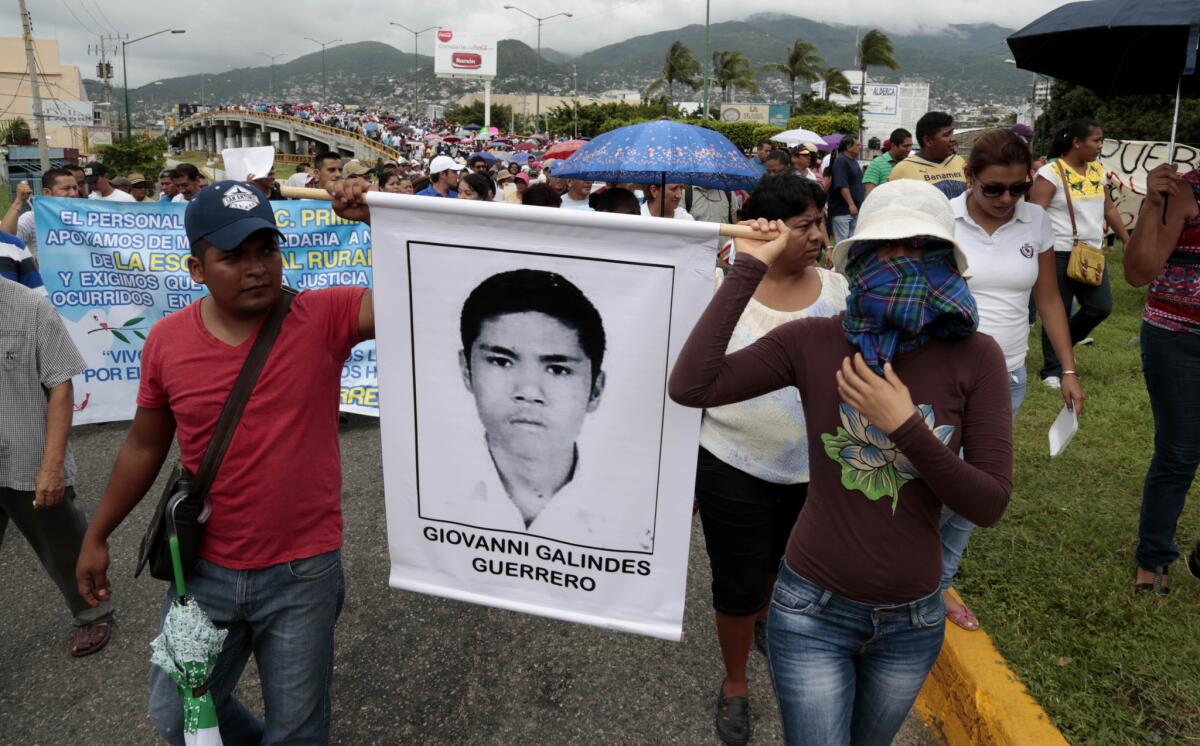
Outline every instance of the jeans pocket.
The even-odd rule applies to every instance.
[[[785,582],[781,579],[776,585],[771,600],[771,606],[786,614],[813,616],[820,613],[823,606],[825,593],[814,586]]]
[[[927,629],[942,626],[945,622],[945,605],[941,593],[938,592],[929,597],[917,602],[913,616],[913,623],[915,627]]]
[[[304,580],[316,580],[326,577],[339,567],[340,561],[340,549],[330,552],[291,561],[287,563],[289,572],[293,578]]]

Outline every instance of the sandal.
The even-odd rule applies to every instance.
[[[111,618],[100,621],[77,626],[73,635],[69,651],[71,656],[78,658],[92,654],[104,648],[110,638],[111,628]]]
[[[718,735],[723,742],[732,746],[744,746],[749,742],[751,733],[749,714],[749,700],[745,697],[724,697],[724,680],[719,690],[716,710],[715,727]]]
[[[980,627],[977,617],[974,612],[965,608],[961,610],[946,610],[946,618],[959,627],[967,631],[977,631]]]
[[[1144,582],[1138,584],[1136,581],[1137,568],[1135,568],[1135,584],[1134,589],[1136,594],[1144,594],[1152,591],[1157,595],[1162,596],[1166,596],[1170,594],[1170,588],[1163,585],[1164,578],[1169,576],[1169,566],[1164,565],[1154,569],[1153,581],[1148,583]],[[1191,570],[1191,557],[1189,557],[1189,570]]]

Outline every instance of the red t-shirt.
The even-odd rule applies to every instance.
[[[358,340],[358,317],[364,287],[340,287],[300,293],[293,301],[210,490],[213,507],[198,554],[201,558],[230,569],[258,569],[338,549],[342,546],[341,469],[337,427],[342,366]],[[198,301],[154,324],[144,345],[138,406],[148,408],[169,407],[174,415],[182,463],[196,472],[225,402],[258,333],[235,347],[218,340],[203,325]]]

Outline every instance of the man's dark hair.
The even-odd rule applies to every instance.
[[[73,175],[77,173],[84,173],[84,169],[80,166],[76,164],[67,164],[64,168],[68,171]]]
[[[930,111],[923,115],[917,122],[915,138],[919,147],[924,147],[926,138],[933,138],[942,129],[953,126],[954,121],[952,116],[944,112]]]
[[[309,164],[301,163],[296,165],[295,173],[306,173],[309,168]]]
[[[591,195],[589,199],[591,208],[598,212],[619,212],[623,209],[632,210],[632,214],[640,213],[640,205],[635,194],[627,189],[620,187],[610,187],[601,192]]]
[[[857,138],[853,135],[846,135],[839,143],[837,147],[837,151],[839,154],[843,153],[848,149],[858,142]]]
[[[562,199],[558,192],[548,184],[544,183],[537,183],[529,186],[522,196],[522,204],[527,205],[554,207],[561,207]]]
[[[601,315],[579,288],[560,275],[542,270],[520,269],[492,275],[473,289],[464,303],[460,318],[460,331],[464,354],[469,362],[471,349],[487,320],[507,314],[534,312],[550,316],[577,333],[580,347],[590,361],[593,384],[601,371],[606,345],[606,339]]]
[[[73,183],[75,179],[72,173],[66,168],[52,168],[45,171],[41,178],[41,182],[43,189],[51,189],[56,179],[61,177],[71,179]]]
[[[769,220],[785,220],[802,214],[814,205],[820,210],[824,208],[826,200],[826,191],[815,181],[791,172],[787,172],[778,175],[762,177],[741,209],[741,216],[743,220],[763,218]]]
[[[171,168],[169,169],[165,169],[159,174],[159,178],[166,177],[172,180],[179,177],[179,171],[175,168]]]
[[[764,138],[759,141],[756,145],[756,149],[760,148],[764,145],[770,146],[774,147],[772,141]]]
[[[342,156],[338,153],[330,151],[324,151],[317,154],[314,158],[313,167],[316,169],[320,169],[325,161],[333,159],[342,160]]]
[[[889,137],[892,146],[897,147],[907,139],[912,138],[912,133],[904,128],[898,128],[893,130]]]
[[[469,168],[474,168],[475,164],[481,162],[487,163],[487,159],[483,156],[479,154],[476,154],[469,159],[468,164]]]
[[[196,181],[201,178],[201,174],[195,165],[188,163],[180,163],[175,168],[176,175],[189,181]]]
[[[764,164],[772,161],[776,161],[780,163],[786,168],[791,168],[791,160],[790,156],[786,151],[779,149],[774,149],[766,156],[763,162]]]

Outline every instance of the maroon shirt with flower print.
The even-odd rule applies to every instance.
[[[979,333],[956,339],[932,340],[893,361],[893,368],[909,389],[916,408],[912,417],[893,433],[883,434],[838,397],[835,375],[843,360],[857,351],[845,340],[840,317],[804,319],[781,325],[747,348],[725,355],[731,333],[766,269],[763,263],[743,253],[693,330],[672,371],[668,389],[673,400],[692,407],[719,406],[749,399],[789,385],[798,387],[805,411],[811,474],[807,502],[792,531],[785,558],[790,568],[805,578],[844,597],[867,604],[897,604],[925,597],[937,590],[942,571],[939,521],[942,504],[979,526],[997,523],[1009,502],[1012,483],[1011,399],[1004,357],[994,339]]]

